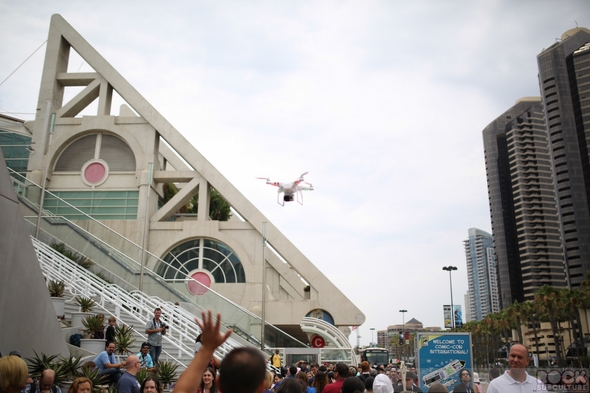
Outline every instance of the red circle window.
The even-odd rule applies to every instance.
[[[99,183],[105,178],[107,171],[105,167],[102,163],[98,162],[94,162],[86,166],[84,170],[84,179],[89,183]]]
[[[197,272],[189,276],[198,282],[192,281],[192,280],[188,282],[188,288],[191,293],[195,295],[202,295],[206,293],[211,284],[211,280],[210,276],[203,272]]]

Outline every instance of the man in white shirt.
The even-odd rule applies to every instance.
[[[540,381],[526,372],[526,368],[530,361],[527,348],[521,344],[515,344],[510,348],[509,359],[510,369],[500,376],[491,381],[487,389],[487,393],[533,393],[546,391],[544,384]]]

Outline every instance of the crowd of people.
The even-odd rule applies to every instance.
[[[354,393],[373,392],[377,393],[420,392],[415,367],[402,370],[394,365],[371,366],[367,361],[363,361],[358,368],[341,363],[320,365],[302,360],[287,368],[283,367],[278,349],[267,360],[258,349],[250,348],[237,348],[229,352],[220,363],[214,358],[214,351],[232,334],[231,330],[221,333],[221,315],[214,319],[210,311],[202,314],[202,320],[195,320],[202,331],[196,341],[194,358],[180,377],[174,389],[174,393]],[[156,309],[153,320],[148,322],[145,329],[149,339],[142,344],[139,354],[129,356],[123,361],[117,363],[114,356],[115,344],[109,341],[102,352],[95,358],[92,367],[97,368],[111,386],[116,386],[117,393],[162,393],[162,387],[158,379],[150,375],[140,384],[135,376],[143,367],[154,372],[160,355],[162,335],[166,334],[166,325],[160,320],[161,310]],[[0,393],[62,393],[54,383],[55,371],[45,370],[35,382],[29,379],[27,365],[16,353],[0,358]],[[523,345],[516,344],[511,347],[509,357],[510,369],[501,375],[495,368],[490,373],[490,383],[487,393],[530,393],[542,390],[542,383],[526,373],[529,362],[528,351]],[[459,372],[460,383],[453,390],[458,393],[482,393],[477,374],[464,369]],[[93,389],[92,382],[86,378],[76,378],[66,393],[91,393]],[[436,383],[427,388],[429,393],[443,393],[448,391],[444,385]],[[274,373],[267,371],[268,362],[280,372]]]
[[[14,355],[10,355],[5,357],[0,357],[0,393],[61,393],[60,387],[54,384],[55,375],[55,371],[50,369],[43,371],[37,380],[32,381],[29,375],[27,366],[25,362],[20,356]],[[126,371],[121,376],[116,385],[117,393],[163,393],[163,387],[156,377],[149,375],[140,385],[135,376],[140,368],[140,363],[138,357],[134,355],[127,356],[124,366]],[[80,377],[73,380],[66,393],[92,393],[94,388],[92,381],[88,378],[84,377]]]
[[[196,391],[200,393],[272,393],[356,393],[373,392],[377,393],[420,392],[415,367],[405,370],[405,380],[403,371],[393,365],[384,365],[373,367],[365,361],[357,368],[342,363],[322,365],[312,363],[308,365],[306,361],[302,360],[288,367],[282,367],[282,361],[278,349],[266,360],[259,351],[251,348],[234,349],[226,356],[221,363],[217,378],[215,376],[216,371],[209,367],[214,352],[227,338],[231,332],[221,333],[219,328],[221,315],[214,319],[210,312],[202,315],[202,320],[197,322],[202,330],[196,355],[187,369],[181,376],[175,389],[175,393],[192,393]],[[516,344],[511,347],[509,357],[510,369],[501,375],[497,369],[492,369],[489,376],[491,382],[488,388],[488,393],[531,393],[543,390],[542,382],[527,374],[526,369],[530,361],[526,347]],[[465,369],[459,373],[460,382],[455,388],[454,392],[482,393],[478,375]],[[436,383],[428,387],[428,393],[443,393],[448,391],[444,385]],[[275,374],[266,371],[267,362],[281,372]]]

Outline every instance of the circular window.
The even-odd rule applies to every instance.
[[[93,160],[86,162],[82,168],[81,174],[83,182],[90,186],[96,186],[102,184],[107,179],[108,175],[108,165],[105,161],[98,159],[100,160]]]
[[[194,295],[202,295],[206,293],[211,284],[211,277],[206,273],[202,271],[200,271],[190,274],[190,277],[196,281],[189,280],[187,285],[190,292]]]
[[[177,246],[164,256],[156,269],[157,274],[167,280],[178,281],[185,282],[187,278],[197,274],[196,280],[205,285],[205,278],[201,274],[206,274],[208,280],[207,287],[212,283],[220,284],[225,283],[246,283],[244,268],[239,259],[233,250],[228,246],[221,242],[210,239],[194,239],[185,242]],[[199,284],[192,282],[197,287],[201,287]]]

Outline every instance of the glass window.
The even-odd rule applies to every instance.
[[[167,279],[185,280],[190,272],[196,270],[207,270],[212,276],[216,283],[245,283],[245,275],[243,267],[239,259],[232,249],[223,243],[210,239],[195,239],[184,243],[176,247],[162,259],[169,264],[161,263],[156,270],[159,275]]]
[[[97,220],[104,220],[111,219],[118,220],[137,219],[138,191],[55,191],[51,194],[45,193],[44,208],[56,215],[63,216],[71,220],[85,220],[89,218],[74,208],[76,208],[87,214]]]

